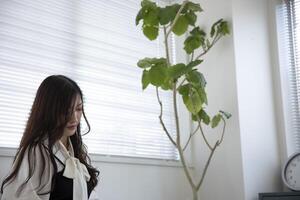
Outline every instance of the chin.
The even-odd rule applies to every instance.
[[[69,130],[65,130],[64,135],[68,136],[69,137],[75,134],[76,132],[76,130],[72,131],[74,130],[71,131]]]
[[[68,135],[68,136],[72,136],[77,132],[75,131],[74,131],[69,134]]]

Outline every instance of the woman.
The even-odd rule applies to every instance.
[[[87,151],[82,141],[80,130],[80,121],[82,114],[87,124],[89,133],[90,127],[83,109],[83,102],[82,93],[79,87],[73,80],[61,75],[54,75],[46,78],[41,84],[37,92],[27,124],[10,173],[3,182],[1,186],[2,200],[49,200],[73,200],[87,200],[98,182],[97,178],[99,174],[98,170],[91,166]]]

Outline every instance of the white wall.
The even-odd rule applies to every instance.
[[[205,11],[199,18],[202,25],[207,26],[222,17],[230,22],[233,33],[221,41],[205,56],[205,63],[200,67],[208,82],[207,88],[209,101],[209,113],[216,113],[221,108],[229,112],[234,116],[228,121],[224,143],[216,152],[200,192],[200,200],[255,200],[259,192],[281,191],[279,150],[278,143],[276,125],[272,76],[273,61],[270,52],[270,41],[269,37],[272,33],[269,28],[270,19],[268,13],[268,0],[254,0],[198,0],[201,4]],[[147,200],[186,200],[191,199],[191,192],[181,168],[169,166],[148,165],[102,162],[95,162],[101,171],[101,177],[99,194],[102,200],[138,200],[142,199]],[[195,179],[199,179],[199,174],[207,155],[206,150],[201,147],[200,137],[197,136],[192,149],[192,157],[195,167]],[[13,158],[0,156],[0,179],[7,171]],[[210,143],[219,136],[220,128],[209,133]],[[180,61],[185,57],[179,52]]]
[[[268,1],[254,0],[233,0],[233,15],[234,37],[236,68],[237,73],[238,103],[240,116],[241,138],[245,184],[245,191],[246,199],[254,199],[257,192],[268,192],[281,190],[280,173],[280,164],[276,124],[274,98],[272,80],[272,70],[273,66],[271,61],[270,36],[273,32],[270,32],[268,6]]]
[[[105,200],[144,200],[151,200],[155,199],[162,200],[170,199],[181,200],[188,200],[190,193],[187,182],[186,181],[182,169],[177,167],[172,167],[154,166],[122,164],[100,163],[95,164],[101,168],[101,178],[102,180],[100,184],[100,199]]]
[[[239,118],[237,93],[236,72],[234,56],[233,33],[219,42],[204,58],[205,60],[200,69],[204,74],[207,80],[208,106],[208,110],[211,115],[215,114],[221,109],[231,113],[232,117],[228,122],[225,135],[224,142],[216,151],[201,189],[200,190],[200,200],[208,200],[212,199],[217,200],[225,199],[232,200],[240,200],[244,199],[244,184],[240,137]],[[214,0],[206,1],[200,1],[205,13],[199,15],[201,26],[209,30],[211,24],[221,18],[227,20],[232,26],[232,16],[231,1]],[[194,155],[195,163],[197,169],[202,169],[208,155],[207,149],[203,147],[203,143],[199,135],[195,143]],[[215,141],[220,136],[221,128],[210,131],[207,128],[207,134],[212,145]],[[199,177],[200,170],[195,173]]]
[[[206,12],[199,17],[206,26],[219,18],[224,18],[230,22],[232,30],[231,36],[224,39],[206,56],[204,65],[200,67],[204,72],[208,82],[208,92],[209,110],[214,113],[221,109],[231,112],[234,116],[228,122],[225,139],[222,147],[218,149],[211,165],[200,193],[202,200],[240,199],[251,200],[258,199],[258,192],[266,192],[281,191],[279,146],[276,125],[272,73],[273,64],[270,52],[270,37],[271,33],[269,25],[269,6],[268,1],[254,0],[234,0],[230,1],[213,0],[209,1],[199,1]],[[202,168],[205,152],[199,146],[202,142],[196,141],[194,157],[196,168]],[[209,133],[211,141],[215,138],[216,133]],[[202,150],[202,159],[198,154]]]
[[[135,164],[121,163],[122,159],[116,159],[120,162],[109,162],[107,158],[100,162],[96,161],[94,164],[100,171],[100,180],[97,189],[98,194],[101,200],[154,200],[164,200],[168,199],[181,200],[189,200],[190,190],[186,181],[181,167],[176,166],[176,164],[172,166],[153,164],[146,165],[144,164]],[[0,182],[5,175],[6,175],[10,168],[13,158],[13,152],[11,151],[3,154],[0,158]]]

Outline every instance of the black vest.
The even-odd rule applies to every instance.
[[[56,159],[64,166],[63,170],[55,174],[52,180],[55,180],[55,182],[53,190],[50,194],[50,199],[48,200],[73,200],[73,179],[68,178],[63,176],[63,173],[65,169],[65,164],[61,161],[55,156]],[[91,185],[87,182],[87,186],[88,196],[89,197],[92,190],[92,189]]]

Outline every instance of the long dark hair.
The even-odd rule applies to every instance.
[[[74,100],[78,94],[83,102],[83,97],[82,92],[76,82],[65,76],[61,75],[53,75],[46,78],[40,85],[36,94],[22,139],[14,159],[14,167],[11,172],[4,180],[1,186],[1,193],[3,193],[4,185],[13,181],[16,177],[20,168],[23,158],[26,152],[28,153],[28,161],[32,160],[31,156],[35,157],[36,147],[41,153],[42,160],[40,168],[40,177],[42,177],[45,169],[46,159],[50,159],[55,175],[57,172],[57,166],[52,149],[55,144],[63,135],[63,131],[71,117],[70,111],[74,106]],[[88,184],[92,189],[97,185],[98,181],[99,171],[91,165],[91,161],[87,153],[87,149],[82,140],[80,126],[79,122],[76,133],[70,137],[71,142],[74,150],[74,156],[77,158],[86,166],[91,177]],[[25,185],[33,175],[36,166],[31,163],[33,162],[28,162],[29,166],[29,174],[27,178],[18,190],[18,194],[22,190]],[[82,109],[82,114],[87,125],[87,130],[86,134],[91,130],[85,114],[84,109]],[[53,176],[52,180],[51,191],[42,194],[50,193],[53,190],[55,181],[55,176]],[[46,151],[44,144],[46,139],[48,138],[47,153],[42,153]],[[41,187],[41,178],[40,178],[39,185],[39,192],[43,187]]]

